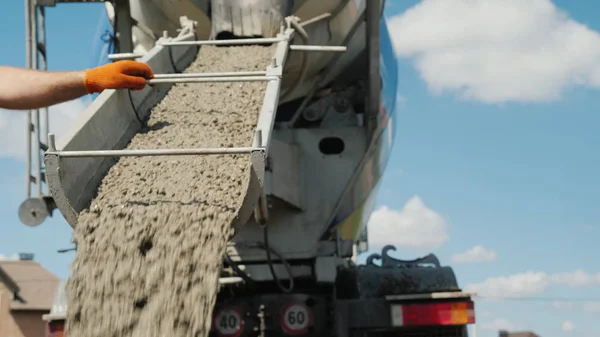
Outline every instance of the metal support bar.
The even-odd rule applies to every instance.
[[[26,198],[30,198],[31,194],[31,136],[32,114],[32,110],[28,110],[27,115],[25,132],[26,130],[26,171],[25,175],[26,179]],[[32,69],[32,32],[31,28],[32,14],[32,0],[25,0],[25,29],[26,41],[25,45],[26,53],[26,67]]]
[[[222,277],[220,278],[219,279],[219,283],[220,285],[233,284],[242,283],[244,282],[243,278],[239,277]]]
[[[327,18],[331,17],[333,15],[330,13],[325,13],[320,15],[305,21],[300,23],[299,25],[302,27],[304,27]]]
[[[346,46],[326,46],[304,45],[291,45],[289,50],[298,51],[313,51],[334,52],[344,52],[348,49],[347,48]]]
[[[129,0],[115,0],[115,27],[116,33],[118,37],[118,51],[125,53],[131,53],[133,50],[133,45],[132,30],[133,22],[131,16]]]
[[[46,155],[57,155],[62,158],[100,157],[120,157],[143,156],[169,156],[192,155],[209,155],[232,154],[249,154],[255,151],[264,151],[264,148],[244,147],[233,147],[231,148],[219,148],[177,149],[146,149],[124,150],[109,150],[87,151],[48,151]]]
[[[170,149],[146,149],[124,150],[102,150],[80,151],[57,151],[56,146],[55,135],[51,132],[48,136],[48,143],[49,149],[46,153],[47,156],[55,155],[59,157],[67,158],[84,157],[115,157],[138,156],[164,156],[187,155],[206,155],[229,154],[249,154],[255,151],[264,151],[264,147],[242,147],[220,148]]]
[[[294,51],[311,51],[334,52],[343,52],[347,51],[347,46],[329,46],[307,45],[290,45],[289,48]],[[109,54],[109,59],[113,61],[126,60],[130,60],[140,58],[144,55],[140,53],[117,53],[115,54]],[[182,43],[189,44],[195,44],[196,41],[188,41],[186,42],[166,42],[162,44],[168,46],[175,45],[171,43],[177,43],[177,45],[182,45]],[[197,41],[200,42],[207,42],[205,41]],[[221,41],[226,41],[224,40],[218,40]]]
[[[393,295],[388,295],[384,298],[389,301],[407,301],[411,300],[434,299],[446,299],[467,298],[476,297],[478,293],[472,292],[434,292],[436,293],[415,294]]]
[[[192,78],[223,77],[248,76],[266,76],[268,72],[264,71],[243,71],[239,72],[227,72],[205,73],[187,73],[165,74],[155,74],[153,79],[181,78]]]
[[[45,7],[39,5],[39,33],[38,50],[41,55],[41,59],[40,70],[45,71],[47,70],[47,55],[46,42],[45,19]],[[47,135],[49,132],[49,110],[46,106],[42,110],[42,116],[44,124],[44,129],[40,131],[40,142],[44,141],[43,140],[41,135]],[[45,151],[46,144],[41,144],[43,145],[42,150]]]
[[[40,144],[41,140],[40,127],[41,123],[40,113],[40,109],[35,109],[33,112],[33,123],[32,134],[29,135],[33,137],[33,147],[32,151],[34,154],[34,174],[36,183],[35,184],[37,197],[42,197],[42,186],[41,182],[42,180],[41,176],[42,172],[42,161]],[[31,25],[31,69],[39,69],[38,54],[38,41],[39,37],[38,22],[38,8],[33,0],[31,3],[31,15],[29,24]]]
[[[366,39],[368,62],[368,81],[366,107],[366,124],[370,137],[377,127],[377,117],[379,109],[381,84],[380,69],[380,31],[381,5],[381,0],[368,0],[366,6]]]
[[[287,58],[289,50],[289,44],[295,33],[294,29],[288,29],[278,35],[280,39],[276,48],[274,57],[271,59],[271,63],[267,68],[267,74],[277,73],[276,81],[269,82],[266,88],[263,103],[257,124],[257,128],[261,131],[261,146],[265,148],[268,156],[272,131],[274,126],[276,113],[281,93],[281,76],[285,62]]]
[[[173,46],[196,45],[243,45],[267,43],[276,43],[282,40],[279,38],[256,38],[252,39],[245,39],[223,40],[211,40],[189,41],[178,41],[158,42],[157,45],[168,46]]]
[[[145,55],[141,53],[116,53],[114,54],[110,54],[109,53],[108,58],[113,61],[128,60],[132,60],[137,58],[141,58]]]
[[[149,85],[164,83],[197,83],[220,82],[250,82],[267,81],[278,80],[278,77],[272,76],[233,76],[231,77],[211,77],[177,78],[169,77],[171,78],[162,78],[146,80]]]

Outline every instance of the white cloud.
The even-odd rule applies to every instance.
[[[492,249],[487,249],[480,245],[478,245],[471,248],[464,252],[455,254],[453,257],[453,261],[456,263],[466,263],[489,262],[494,261],[497,257],[497,253]]]
[[[19,260],[19,255],[15,253],[9,256],[5,256],[7,255],[0,254],[0,261],[6,261]]]
[[[573,272],[550,274],[539,272],[530,271],[509,276],[491,277],[480,283],[474,283],[468,284],[466,288],[477,293],[482,296],[495,297],[523,297],[542,293],[551,286],[565,286],[573,288],[581,287],[600,286],[600,273],[588,273],[582,270],[577,270]]]
[[[600,302],[596,301],[593,301],[589,302],[585,302],[583,305],[583,310],[587,312],[600,312]]]
[[[555,301],[552,303],[552,307],[557,310],[567,310],[571,311],[576,309],[585,311],[586,312],[600,312],[600,301],[588,301],[581,303],[570,302],[564,301]]]
[[[521,328],[519,326],[508,320],[503,318],[496,318],[492,320],[487,322],[483,322],[480,327],[484,330],[492,331],[496,332],[500,330],[513,331],[518,330]]]
[[[559,98],[566,89],[576,86],[600,88],[600,34],[571,19],[549,0],[422,0],[418,4],[401,14],[390,19],[389,24],[397,55],[412,58],[420,74],[432,92],[438,94],[445,92],[457,93],[461,98],[493,103],[509,101],[528,102],[551,101]]]
[[[548,287],[549,283],[547,275],[541,272],[528,272],[509,276],[493,277],[486,279],[483,283],[468,284],[467,288],[471,291],[477,292],[480,296],[501,297],[518,297],[536,294],[542,292]]]
[[[575,325],[571,321],[565,320],[561,325],[562,330],[565,331],[574,331],[575,329]]]
[[[369,233],[369,245],[381,246],[391,244],[403,247],[432,249],[439,247],[448,240],[445,221],[439,214],[427,207],[424,203],[418,196],[414,196],[409,200],[400,211],[394,210],[384,206],[376,210],[371,216],[368,223]]]
[[[552,307],[555,309],[560,310],[572,310],[575,306],[575,304],[571,302],[559,301],[555,301],[552,303]]]
[[[549,277],[551,281],[556,284],[560,284],[565,285],[572,287],[581,287],[593,285],[600,285],[600,273],[588,273],[580,269],[576,270],[576,271],[568,273],[560,273],[554,274]]]
[[[17,111],[0,109],[0,157],[10,157],[22,160],[26,157],[25,151],[26,147],[26,111]],[[88,104],[89,100],[78,99],[49,107],[50,131],[54,133],[58,139],[66,131],[67,131],[71,124],[80,113],[84,111]],[[42,138],[45,144],[47,135],[42,134]],[[41,117],[40,117],[42,125],[45,125]],[[44,130],[43,126],[40,130]]]
[[[476,316],[478,316],[484,318],[491,317],[492,315],[492,313],[488,311],[482,311],[481,313]]]

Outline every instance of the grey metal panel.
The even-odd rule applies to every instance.
[[[247,265],[243,266],[245,271],[248,275],[251,278],[255,281],[273,281],[273,276],[267,264],[262,264],[260,265]],[[307,265],[301,265],[299,266],[292,266],[291,269],[294,278],[303,277],[308,277],[312,276],[312,267]],[[286,280],[290,278],[290,276],[287,270],[283,264],[273,263],[273,268],[279,280]]]
[[[337,266],[342,263],[338,257],[332,256],[328,256],[324,257],[317,257],[315,261],[315,274],[317,282],[330,283],[334,283],[337,275]]]
[[[296,145],[282,142],[274,138],[271,143],[271,153],[269,167],[274,168],[272,172],[268,172],[269,180],[269,187],[265,193],[281,199],[293,206],[299,209],[303,208],[301,196],[302,187],[300,181],[300,150]]]
[[[299,148],[297,162],[301,163],[298,169],[299,175],[299,182],[302,187],[301,201],[303,206],[307,211],[303,212],[289,206],[279,204],[276,200],[270,199],[269,230],[270,244],[286,257],[291,256],[307,256],[312,257],[320,255],[318,249],[320,236],[327,225],[327,218],[332,211],[336,200],[340,197],[344,187],[364,154],[366,147],[366,139],[364,128],[357,127],[322,129],[298,129],[274,130],[273,137],[281,142],[293,144]],[[263,235],[262,230],[256,223],[251,221],[242,228],[232,240],[239,245],[238,252],[242,258],[251,260],[264,258],[264,254],[261,249],[247,248],[244,244],[255,242],[262,242]],[[345,143],[344,153],[337,155],[324,155],[319,150],[319,142],[325,137],[340,137]],[[272,152],[272,161],[277,163],[277,152]],[[279,168],[273,166],[273,173]],[[285,169],[284,165],[278,169]]]
[[[338,311],[345,316],[344,320],[347,325],[343,328],[352,329],[361,328],[365,329],[388,328],[391,326],[391,320],[389,303],[385,300],[379,299],[366,300],[362,299],[360,300],[339,300],[335,302],[336,311]]]

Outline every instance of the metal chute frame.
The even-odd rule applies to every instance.
[[[157,72],[156,78],[148,81],[155,88],[147,88],[139,92],[119,90],[108,90],[101,94],[83,114],[79,122],[63,140],[62,146],[56,144],[53,135],[48,136],[49,148],[44,157],[47,170],[47,178],[53,206],[59,209],[72,228],[77,225],[77,214],[89,205],[101,180],[113,163],[110,158],[124,156],[188,155],[201,155],[245,153],[251,155],[252,166],[249,186],[242,206],[232,224],[235,229],[244,224],[254,212],[256,222],[265,223],[267,218],[266,199],[264,189],[265,162],[268,152],[280,95],[282,73],[289,50],[313,51],[345,51],[338,46],[290,46],[295,33],[293,26],[300,19],[292,17],[286,19],[287,27],[283,26],[275,39],[227,40],[196,41],[193,33],[194,23],[186,18],[181,19],[182,29],[177,38],[161,37],[154,48],[139,59],[147,63]],[[140,122],[146,118],[151,108],[161,100],[173,83],[202,83],[228,81],[268,81],[265,92],[252,147],[245,148],[121,150],[142,126]],[[259,75],[252,72],[200,74],[174,74],[179,68],[186,67],[196,55],[198,46],[209,44],[250,44],[263,42],[277,43],[275,54],[266,70]],[[107,120],[114,124],[120,118],[125,126],[120,129],[112,128],[107,135]],[[135,58],[140,55],[130,54],[126,55],[111,55],[112,59]],[[68,158],[79,158],[76,164]],[[124,109],[131,110],[127,114]]]
[[[194,36],[191,29],[183,28],[179,37],[173,39],[162,37],[151,51],[139,60],[149,64],[163,76],[148,82],[159,86],[163,84],[170,85],[174,83],[191,82],[201,83],[207,82],[246,81],[268,81],[253,146],[248,148],[198,149],[132,150],[115,150],[124,146],[134,134],[134,129],[121,135],[105,138],[105,142],[111,139],[124,139],[118,145],[114,144],[113,150],[100,150],[97,145],[86,151],[81,151],[80,142],[72,142],[79,134],[81,139],[90,137],[94,122],[90,119],[84,123],[78,133],[72,134],[70,139],[66,140],[63,150],[59,150],[54,141],[53,135],[49,135],[49,149],[45,155],[48,185],[57,207],[71,226],[76,226],[78,212],[88,205],[101,179],[110,165],[110,158],[124,156],[185,155],[203,155],[244,153],[251,154],[252,166],[250,182],[246,197],[234,225],[244,223],[251,214],[263,188],[264,165],[275,112],[279,95],[279,86],[283,63],[287,55],[288,45],[293,33],[292,29],[284,30],[278,37],[279,44],[272,64],[267,67],[265,76],[260,77],[254,76],[225,77],[221,76],[207,77],[200,74],[195,77],[169,77],[161,66],[160,59],[177,47],[183,47],[188,50],[195,50]],[[85,183],[86,189],[77,188],[67,175],[74,174],[82,175],[83,170],[67,163],[65,159],[75,157],[97,162],[102,169],[85,175],[89,177]],[[113,90],[103,93],[88,110],[87,114],[92,117],[101,111],[116,107],[123,107],[123,104],[114,104],[122,91]],[[156,104],[144,104],[149,107],[140,112],[138,107],[137,112],[142,120],[148,115],[150,108]],[[146,96],[158,96],[154,91],[162,88],[144,89]],[[74,201],[73,189],[78,189],[83,195]],[[156,103],[163,97],[149,98]],[[143,97],[142,105],[149,97]],[[123,114],[123,110],[117,113]]]

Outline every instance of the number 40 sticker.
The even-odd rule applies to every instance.
[[[282,328],[287,334],[296,335],[301,334],[305,334],[308,330],[312,323],[313,317],[312,312],[306,305],[299,303],[294,303],[288,305],[284,307],[281,318],[281,322]]]
[[[224,308],[218,312],[213,322],[213,326],[221,337],[237,337],[242,331],[244,326],[244,322],[240,313],[236,310],[232,308]]]

